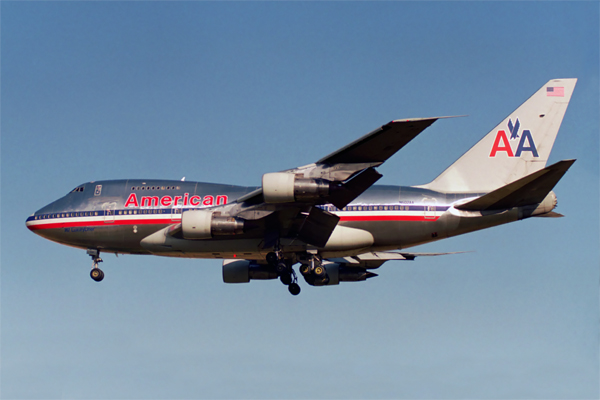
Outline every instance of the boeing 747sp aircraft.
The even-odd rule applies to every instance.
[[[552,190],[575,160],[564,160],[545,167],[577,79],[556,79],[548,82],[432,182],[416,187],[380,186],[373,184],[383,176],[375,169],[441,117],[394,120],[311,164],[289,170],[264,174],[259,188],[195,182],[143,179],[100,181],[85,183],[31,215],[25,223],[31,231],[49,240],[85,250],[92,258],[91,278],[100,282],[105,275],[98,267],[101,253],[156,255],[174,257],[223,259],[223,278],[225,283],[241,283],[256,279],[279,279],[294,296],[301,292],[294,264],[301,264],[299,271],[309,285],[318,286],[336,285],[345,281],[363,281],[377,275],[371,271],[391,260],[411,260],[420,254],[405,250],[417,245],[531,217],[558,217],[554,210],[558,200]]]

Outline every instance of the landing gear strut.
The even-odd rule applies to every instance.
[[[289,292],[294,296],[299,294],[301,290],[299,285],[297,283],[297,276],[294,270],[283,258],[281,250],[277,246],[274,251],[270,252],[266,255],[266,259],[270,266],[274,266],[276,270],[281,282],[288,287]]]
[[[92,269],[90,273],[90,276],[94,281],[99,282],[104,279],[104,272],[98,268],[98,264],[104,261],[100,257],[100,251],[97,249],[88,249],[87,254],[91,256],[93,262]]]

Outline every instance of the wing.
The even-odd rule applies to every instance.
[[[329,202],[341,208],[348,204],[378,180],[382,175],[375,171],[375,167],[379,166],[438,119],[447,117],[434,117],[417,119],[395,120],[388,123],[347,145],[322,158],[313,164],[263,176],[263,183],[262,187],[242,197],[237,201],[252,204],[256,204],[264,202],[271,203],[279,202],[283,199],[287,202],[294,202],[292,196],[273,198],[271,190],[273,186],[287,187],[291,189],[291,175],[305,179],[318,179],[325,180],[337,186],[331,194],[317,196],[322,200],[319,204]],[[265,183],[265,176],[275,179],[268,179]]]
[[[211,238],[213,234],[242,236],[248,238],[261,238],[263,248],[272,248],[282,238],[319,247],[324,247],[339,221],[339,217],[323,209],[320,205],[332,203],[336,208],[343,208],[382,177],[375,169],[439,118],[446,117],[399,120],[386,124],[353,142],[322,158],[315,163],[289,170],[264,174],[260,188],[239,198],[232,203],[200,210],[183,211],[181,223],[173,225],[144,239],[147,244],[156,239],[159,243],[166,236],[189,240],[197,240]]]
[[[438,119],[447,117],[430,118],[398,120],[392,121],[322,158],[315,163],[289,170],[263,175],[261,187],[254,191],[238,199],[229,211],[229,215],[255,221],[265,232],[264,248],[271,247],[278,237],[297,238],[306,243],[319,247],[324,246],[338,222],[339,217],[317,206],[329,203],[341,209],[356,198],[383,176],[374,170]]]
[[[388,123],[347,145],[320,159],[316,164],[330,164],[328,165],[351,163],[382,163],[389,158],[408,143],[420,133],[438,119],[443,117],[434,118],[395,120]]]

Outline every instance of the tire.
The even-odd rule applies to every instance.
[[[99,282],[103,280],[104,278],[104,272],[98,268],[93,268],[90,273],[90,276],[94,281]]]
[[[295,296],[299,294],[301,290],[299,285],[295,283],[293,283],[288,286],[288,288],[289,292],[293,295]]]
[[[306,264],[302,264],[299,269],[302,275],[305,275],[309,273],[309,266]]]
[[[288,285],[292,284],[292,278],[291,274],[287,273],[280,275],[280,280],[284,285]]]
[[[270,265],[275,266],[276,266],[278,261],[279,261],[276,253],[274,252],[268,252],[266,256],[266,260]]]
[[[288,270],[288,266],[283,262],[279,262],[281,263],[278,263],[276,269],[278,273],[282,273]]]
[[[320,265],[314,268],[314,274],[319,277],[321,277],[325,276],[326,272],[325,268],[322,266]]]

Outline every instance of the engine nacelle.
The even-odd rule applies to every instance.
[[[278,276],[276,268],[268,265],[256,265],[247,260],[223,260],[223,281],[226,283],[246,283],[252,280],[259,280],[276,279]]]
[[[324,179],[314,179],[296,178],[295,174],[282,172],[264,174],[262,178],[262,187],[264,199],[266,203],[283,203],[309,201],[328,196],[331,190],[331,182]]]
[[[349,282],[364,281],[372,277],[378,276],[377,274],[370,272],[364,268],[360,267],[349,267],[345,264],[333,263],[323,263],[322,265],[326,270],[326,275],[322,278],[317,277],[313,273],[309,272],[303,275],[307,283],[313,286],[323,286],[336,285],[344,281]]]
[[[183,238],[188,239],[210,239],[215,236],[238,235],[244,232],[245,220],[238,218],[215,215],[215,211],[205,210],[190,210],[183,212],[181,222]]]

